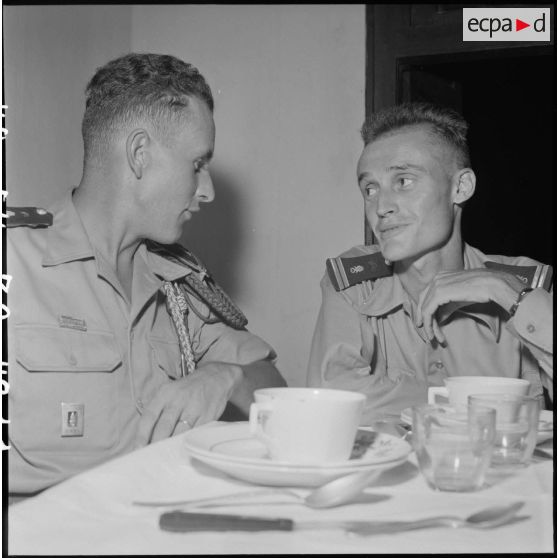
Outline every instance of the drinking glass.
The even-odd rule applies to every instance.
[[[495,437],[495,422],[496,410],[480,406],[454,408],[453,406],[431,404],[413,408],[413,430],[412,441],[420,469],[428,485],[435,490],[461,492],[478,490],[482,487],[486,472],[489,466]]]
[[[469,407],[488,407],[494,409],[496,413],[496,434],[491,465],[497,467],[521,467],[529,464],[536,445],[540,410],[539,401],[533,397],[507,394],[477,394],[468,396]]]

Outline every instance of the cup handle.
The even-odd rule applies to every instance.
[[[263,427],[263,421],[268,417],[272,410],[271,404],[267,403],[257,403],[253,402],[250,407],[249,418],[249,425],[250,433],[265,440],[268,437],[264,434]]]
[[[448,399],[449,398],[447,387],[443,386],[434,386],[428,388],[428,404],[432,404],[436,403],[436,395],[440,395]]]

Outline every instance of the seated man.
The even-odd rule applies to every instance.
[[[8,291],[9,317],[9,491],[13,494],[31,494],[121,453],[221,417],[227,405],[245,418],[256,388],[286,385],[273,363],[276,354],[268,344],[245,329],[246,319],[210,278],[198,258],[177,244],[185,222],[215,195],[208,167],[214,148],[213,98],[209,86],[194,67],[170,55],[128,54],[100,68],[87,86],[87,100],[82,126],[84,145],[84,172],[79,186],[47,210],[10,208],[9,217],[7,272],[13,277]]]
[[[462,240],[460,226],[463,204],[474,194],[476,178],[470,167],[466,138],[467,124],[457,113],[422,103],[396,106],[373,115],[363,126],[364,149],[357,166],[358,183],[365,202],[365,213],[378,245],[356,247],[328,262],[328,272],[321,282],[322,304],[313,338],[308,373],[308,385],[361,391],[368,396],[364,422],[398,416],[403,409],[426,402],[428,386],[441,385],[447,376],[470,375],[522,377],[531,381],[531,394],[542,395],[545,386],[552,395],[552,295],[541,286],[550,286],[551,269],[525,257],[487,256]]]

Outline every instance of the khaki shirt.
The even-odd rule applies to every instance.
[[[442,385],[446,377],[464,375],[523,377],[532,382],[531,394],[542,395],[542,385],[548,386],[552,395],[552,295],[542,289],[536,289],[524,298],[514,317],[509,322],[507,313],[494,303],[476,304],[448,304],[439,310],[440,325],[447,342],[446,347],[431,344],[425,339],[422,328],[415,328],[413,316],[416,307],[403,288],[397,275],[366,281],[339,292],[335,291],[326,273],[322,281],[322,303],[313,338],[307,380],[308,385],[359,391],[368,395],[363,424],[385,417],[397,417],[404,408],[427,402],[427,387]],[[533,259],[486,255],[466,244],[464,253],[465,269],[484,267],[485,260],[514,265],[536,265]],[[358,246],[342,256],[360,256],[378,251],[378,246]]]
[[[48,229],[10,228],[7,234],[7,271],[13,278],[8,290],[9,390],[9,492],[33,492],[134,448],[137,428],[141,411],[162,385],[180,376],[180,351],[176,331],[167,311],[161,287],[163,280],[173,281],[193,271],[150,252],[142,244],[135,253],[131,304],[123,292],[113,269],[90,243],[69,195],[49,210],[54,213],[54,225]],[[273,348],[246,330],[238,331],[221,323],[207,325],[191,311],[188,316],[188,327],[196,360],[200,363],[216,361],[244,364],[276,357]],[[63,436],[62,404],[83,405],[83,436]]]

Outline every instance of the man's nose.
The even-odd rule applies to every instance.
[[[213,201],[215,197],[215,192],[211,176],[209,172],[205,172],[200,176],[198,186],[197,195],[198,199],[202,202],[209,203]]]
[[[397,207],[396,194],[389,190],[387,190],[378,192],[376,212],[379,217],[384,217],[388,215],[397,211]]]

